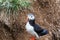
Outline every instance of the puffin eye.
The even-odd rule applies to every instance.
[[[32,16],[31,17],[32,19]]]

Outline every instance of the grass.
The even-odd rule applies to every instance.
[[[4,9],[10,10],[11,10],[11,9],[15,11],[16,10],[17,10],[30,7],[30,0],[0,0],[0,10],[2,7],[2,9],[6,8]]]

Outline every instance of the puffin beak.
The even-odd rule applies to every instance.
[[[26,22],[28,22],[28,17],[26,17]]]

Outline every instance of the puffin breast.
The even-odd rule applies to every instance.
[[[26,25],[26,31],[31,34],[35,34],[33,33],[34,29],[28,22]]]

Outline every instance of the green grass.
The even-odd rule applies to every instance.
[[[30,0],[0,0],[0,8],[4,8],[9,9],[18,10],[19,8],[23,9],[21,8],[28,8],[30,5]]]

